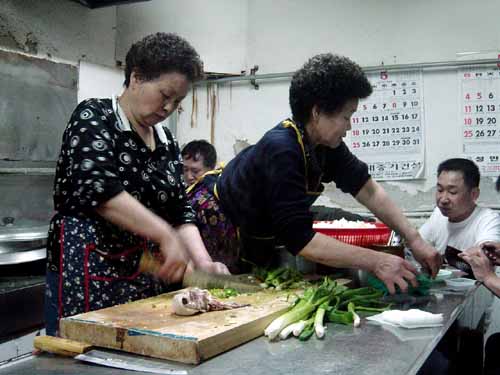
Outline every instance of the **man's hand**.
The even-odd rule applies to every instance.
[[[474,277],[479,281],[484,282],[487,278],[491,277],[495,277],[494,266],[490,260],[485,254],[483,250],[479,247],[472,247],[461,253],[458,256],[465,260],[471,267],[473,271]]]
[[[425,241],[419,236],[407,243],[408,247],[410,248],[415,259],[430,273],[432,278],[435,278],[442,264],[442,257],[437,250]]]
[[[406,292],[408,288],[408,282],[414,287],[418,287],[418,283],[416,279],[416,268],[409,262],[397,256],[381,253],[381,258],[376,264],[373,271],[376,276],[387,286],[389,293],[394,294],[396,291],[395,287],[397,284],[402,292]]]
[[[491,261],[493,263],[497,265],[500,265],[500,243],[498,242],[486,242],[481,245],[481,248],[485,254]]]

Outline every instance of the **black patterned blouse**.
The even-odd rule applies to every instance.
[[[182,164],[178,144],[170,132],[159,124],[155,125],[155,135],[156,149],[151,151],[136,132],[132,130],[128,121],[115,99],[89,99],[80,103],[74,111],[63,135],[63,141],[60,155],[57,165],[54,187],[54,203],[57,213],[53,219],[49,230],[48,253],[49,267],[56,272],[59,265],[60,246],[59,235],[61,218],[65,216],[93,219],[100,232],[106,233],[113,232],[113,237],[120,237],[121,230],[95,213],[95,208],[123,191],[127,191],[145,206],[163,218],[173,226],[195,222],[194,213],[186,198],[184,181],[182,175]]]

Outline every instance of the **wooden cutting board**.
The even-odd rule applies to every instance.
[[[287,310],[294,298],[289,297],[290,291],[282,292],[263,291],[251,294],[240,295],[227,300],[250,304],[250,306],[238,309],[209,312],[186,317],[173,314],[171,304],[176,291],[155,297],[77,315],[62,319],[60,323],[61,337],[87,343],[96,346],[121,350],[143,355],[193,364],[200,362],[262,335],[265,328],[272,320]]]

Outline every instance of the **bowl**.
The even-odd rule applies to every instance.
[[[460,278],[453,278],[445,280],[445,282],[449,289],[456,291],[462,291],[470,289],[471,287],[475,285],[476,281],[476,280],[465,278]]]
[[[434,281],[438,282],[447,280],[448,279],[453,278],[453,273],[451,270],[441,269],[440,269],[434,280]]]

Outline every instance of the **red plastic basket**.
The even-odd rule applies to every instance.
[[[374,228],[333,228],[329,229],[325,228],[315,228],[313,223],[313,230],[319,233],[321,233],[334,238],[340,241],[353,245],[360,246],[383,245],[387,245],[392,230],[383,223],[374,223],[376,227]]]

